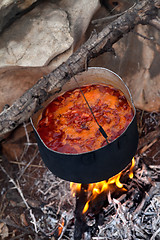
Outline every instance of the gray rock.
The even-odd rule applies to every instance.
[[[64,52],[72,46],[73,40],[70,34],[69,22],[67,18],[67,14],[64,10],[56,9],[57,8],[55,4],[46,2],[43,2],[38,6],[31,11],[15,21],[12,25],[1,34],[0,43],[0,66],[8,66],[12,65],[27,66],[41,66],[46,65],[55,57],[60,54]]]
[[[21,1],[9,0],[1,0],[0,5],[0,33],[19,16],[21,15],[28,10],[29,10],[39,1],[35,0],[25,0]]]
[[[100,1],[98,0],[91,0],[93,1],[83,0],[79,1],[75,0],[61,0],[59,4],[59,7],[64,10],[68,13],[68,17],[70,22],[71,33],[73,37],[74,41],[74,45],[73,43],[75,49],[79,47],[82,43],[84,39],[84,35],[94,14],[100,7]]]

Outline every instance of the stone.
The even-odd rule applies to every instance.
[[[21,125],[13,131],[12,134],[7,136],[5,140],[1,143],[2,153],[9,161],[14,161],[21,158],[22,155],[25,150],[26,145],[24,144],[27,143],[27,139],[25,129],[23,126],[24,125]],[[30,132],[33,130],[31,124],[26,123],[26,130],[30,139]]]
[[[1,67],[0,70],[0,112],[3,111],[4,107],[11,106],[14,102],[14,101],[23,95],[25,91],[26,91],[30,88],[43,76],[48,74],[61,64],[61,63],[66,61],[71,54],[73,49],[69,49],[55,58],[51,62],[48,66],[40,67],[23,67],[19,66]]]
[[[82,37],[88,26],[91,18],[93,14],[99,6],[98,0],[94,0],[92,3],[92,8],[90,9],[86,0],[83,0],[80,4],[74,0],[70,1],[66,0],[59,1],[59,6],[48,2],[41,4],[25,16],[18,20],[3,33],[0,38],[0,64],[9,66],[0,68],[0,110],[1,112],[6,105],[12,105],[15,100],[20,97],[23,93],[34,85],[42,76],[47,74],[52,71],[68,58],[73,52],[73,48],[72,46],[73,40],[70,34],[74,37],[74,46],[75,48]],[[43,37],[45,43],[39,43],[39,38],[36,31],[36,27],[40,28],[39,23],[41,24],[44,30]],[[33,55],[33,51],[41,52],[44,48],[45,55],[43,58],[37,53]],[[55,42],[55,46],[50,46],[50,40],[53,36],[57,38]],[[27,55],[24,54],[28,38],[31,45],[27,50]],[[46,63],[46,66],[34,67],[33,65],[37,62],[37,66],[43,60],[42,65]],[[22,65],[29,65],[29,67],[13,66],[8,65]],[[45,21],[50,28],[46,29],[44,25]],[[7,6],[7,1],[2,1],[4,7],[4,2]],[[15,62],[15,58],[19,58],[19,60]],[[65,40],[68,36],[68,42]],[[46,37],[47,34],[52,36]],[[51,1],[55,3],[57,0]],[[8,1],[8,5],[12,3]],[[69,18],[71,22],[67,22]],[[31,23],[33,25],[30,30]],[[35,27],[35,31],[31,29]],[[85,6],[88,6],[84,11]],[[42,19],[43,24],[40,23]],[[13,51],[12,46],[14,46]],[[46,53],[48,48],[48,53]]]
[[[92,18],[95,13],[100,7],[100,1],[98,0],[93,0],[88,3],[88,0],[83,0],[79,1],[75,0],[61,0],[59,4],[60,8],[67,12],[70,23],[71,33],[74,40],[73,46],[74,50],[78,48],[82,43],[83,42],[85,33],[89,25]]]
[[[114,52],[110,53],[108,52],[90,61],[89,66],[105,67],[113,71],[122,77],[122,78],[127,85],[131,93],[135,107],[149,112],[156,111],[160,111],[160,70],[159,66],[160,58],[160,48],[159,43],[160,33],[153,27],[148,25],[144,26],[139,24],[134,30],[135,31],[129,33],[113,45]],[[100,13],[96,18],[101,18],[105,16]],[[142,36],[147,37],[145,40]],[[101,28],[105,27],[103,25]]]
[[[56,9],[57,8],[55,4],[48,2],[43,2],[31,11],[15,21],[12,25],[1,34],[0,41],[0,66],[10,66],[14,65],[23,66],[43,66],[48,64],[53,58],[69,49],[72,45],[73,39],[70,34],[70,28],[68,19],[67,14],[64,10]]]
[[[28,68],[16,67],[9,68],[8,67],[0,68],[0,111],[2,111],[6,104],[7,105],[12,105],[15,100],[19,97],[27,90],[33,86],[38,80],[41,77],[49,72],[49,69],[47,72],[47,69],[43,68]]]
[[[135,105],[137,108],[148,111],[160,111],[160,70],[159,66],[160,58],[160,48],[159,44],[156,44],[156,39],[158,40],[160,38],[160,34],[153,27],[147,26],[143,26],[139,25],[136,30],[137,32],[143,36],[150,36],[154,39],[149,40],[141,38],[143,37],[132,35],[131,33],[128,39],[129,40],[125,55],[121,56],[121,60],[120,64],[119,73],[124,79],[124,80],[131,91]]]
[[[0,33],[10,24],[18,17],[24,13],[24,12],[29,11],[33,6],[34,8],[35,3],[37,3],[37,0],[25,0],[21,1],[9,0],[1,0],[0,5]]]

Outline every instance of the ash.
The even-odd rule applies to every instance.
[[[70,183],[57,177],[51,172],[48,170],[46,170],[43,174],[42,178],[37,182],[37,184],[39,187],[38,191],[41,195],[42,196],[42,200],[50,203],[46,206],[51,206],[54,204],[56,204],[57,210],[57,214],[61,211],[59,210],[63,210],[66,208],[66,204],[68,207],[72,207],[74,204],[74,200],[71,194],[70,189]]]
[[[151,240],[156,239],[160,239],[160,183],[154,183],[149,192],[145,192],[144,196],[141,200],[135,209],[135,201],[132,201],[132,198],[122,203],[118,200],[114,199],[111,200],[110,208],[114,208],[115,214],[108,215],[109,208],[103,208],[104,217],[104,221],[103,225],[99,227],[97,236],[89,239],[118,239],[116,240],[124,239],[128,240],[129,239],[149,239]],[[143,181],[142,176],[140,181]]]
[[[61,239],[60,236],[61,234],[58,233],[58,228],[61,227],[62,221],[66,222],[65,223],[64,229],[61,230],[64,235],[64,230],[66,231],[66,227],[68,227],[71,220],[72,221],[73,221],[74,215],[75,199],[72,197],[70,189],[70,183],[57,177],[54,175],[48,170],[47,170],[43,173],[43,177],[37,183],[38,187],[39,185],[38,193],[43,203],[41,207],[41,209],[43,213],[42,217],[37,222],[39,230],[45,234],[45,235],[52,236],[52,235],[57,239]]]
[[[90,240],[109,240],[116,239],[114,240],[145,239],[156,240],[160,239],[160,184],[159,180],[160,172],[160,168],[153,166],[147,166],[137,158],[137,169],[135,170],[134,177],[128,188],[128,192],[120,196],[118,199],[109,197],[108,204],[106,207],[102,207],[98,214],[94,215],[94,212],[85,216],[86,222],[88,226],[87,230],[82,233],[82,237],[79,239]],[[38,191],[41,194],[41,198],[48,203],[42,207],[44,216],[38,221],[39,230],[46,233],[46,228],[48,228],[50,234],[54,232],[54,239],[76,239],[74,236],[74,224],[76,216],[74,214],[75,206],[75,199],[71,195],[69,187],[69,183],[56,177],[48,170],[44,172],[42,180],[37,183],[40,187]],[[62,220],[62,218],[65,222],[64,229],[60,236],[55,237],[55,230]],[[46,222],[46,226],[44,223],[44,218]]]
[[[117,213],[113,215],[108,217],[105,217],[105,223],[101,226],[99,228],[99,232],[96,237],[91,238],[94,239],[118,239],[116,240],[124,239],[128,240],[129,239],[149,239],[151,240],[156,239],[160,239],[160,216],[159,218],[160,213],[159,209],[160,205],[160,200],[159,195],[155,195],[151,200],[150,203],[146,209],[142,209],[144,210],[139,214],[130,213],[130,209],[127,205],[126,203],[122,204],[119,202],[115,200],[113,200],[113,204],[115,208],[116,212]]]

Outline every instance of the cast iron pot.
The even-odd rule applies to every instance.
[[[105,146],[96,150],[84,153],[73,154],[63,153],[57,152],[52,150],[47,147],[40,137],[36,129],[38,121],[41,117],[42,112],[44,108],[34,115],[31,121],[35,134],[38,144],[41,156],[45,164],[53,174],[63,179],[73,182],[86,184],[106,180],[111,177],[118,173],[126,167],[131,161],[136,152],[137,147],[138,143],[138,135],[136,119],[136,111],[132,100],[131,95],[127,87],[123,81],[118,75],[111,71],[107,69],[101,68],[95,67],[97,68],[90,68],[86,71],[75,76],[80,86],[91,84],[99,83],[113,86],[118,89],[122,91],[127,99],[130,103],[134,113],[134,116],[131,122],[125,131],[116,139],[112,142]],[[72,78],[71,80],[64,85],[62,91],[58,94],[53,97],[55,98],[60,95],[69,90],[73,89],[78,88],[76,81]]]

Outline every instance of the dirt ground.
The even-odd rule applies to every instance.
[[[74,230],[74,216],[75,200],[71,195],[69,186],[69,182],[60,179],[55,176],[46,168],[41,159],[33,132],[27,133],[26,131],[26,136],[17,143],[21,146],[23,150],[20,156],[10,159],[1,152],[0,161],[0,239],[11,240],[20,239],[24,240],[33,239],[72,239],[68,237],[61,238],[59,233],[61,224],[62,215],[67,216],[68,221],[72,221],[70,225]],[[137,110],[137,120],[139,135],[139,144],[137,152],[137,155],[140,156],[147,165],[156,166],[160,167],[160,113],[156,112],[151,113]]]

